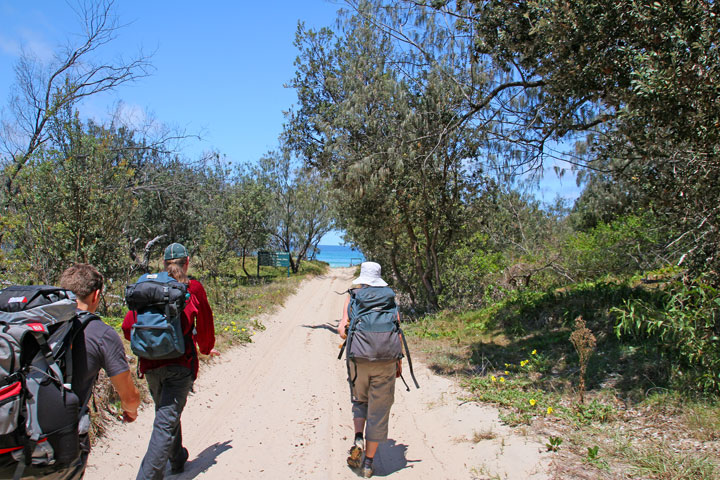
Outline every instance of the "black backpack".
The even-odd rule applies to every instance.
[[[125,300],[130,310],[135,312],[136,322],[131,329],[131,350],[139,357],[147,359],[156,360],[177,358],[185,354],[187,341],[193,341],[184,335],[182,325],[182,317],[186,302],[190,297],[185,284],[177,281],[166,272],[162,272],[155,274],[146,274],[141,276],[136,283],[125,286]]]
[[[97,317],[91,314],[79,317],[73,293],[53,286],[13,286],[0,290],[0,456],[4,465],[17,463],[14,478],[19,479],[26,465],[51,466],[62,469],[80,456],[79,422],[86,399],[80,399],[72,389],[73,359],[73,345],[84,341],[83,331],[88,322]]]

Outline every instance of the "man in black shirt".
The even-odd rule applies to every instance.
[[[139,393],[133,382],[128,364],[124,346],[117,332],[98,317],[89,319],[98,308],[103,285],[103,277],[94,266],[87,264],[74,264],[61,275],[60,286],[65,289],[70,290],[76,295],[79,313],[82,319],[88,322],[84,330],[85,344],[85,351],[74,352],[73,361],[75,372],[72,388],[83,404],[87,405],[100,369],[105,371],[120,398],[124,421],[131,422],[137,418],[137,409],[140,403]],[[82,478],[87,462],[89,447],[86,430],[81,432],[81,448],[83,452],[79,461],[70,467],[73,471],[72,476],[63,476],[69,479]],[[87,415],[81,422],[81,427],[89,428],[89,418]]]
[[[65,467],[29,465],[22,472],[22,480],[82,480],[87,463],[90,447],[87,433],[90,423],[86,408],[100,369],[105,371],[120,398],[124,421],[131,422],[137,418],[137,409],[140,403],[139,393],[133,382],[126,356],[124,346],[117,332],[94,314],[98,307],[103,286],[103,276],[91,264],[74,264],[63,273],[60,280],[61,287],[74,293],[77,298],[78,315],[86,325],[84,332],[84,342],[73,343],[73,371],[72,390],[78,397],[86,413],[80,420],[80,456]],[[11,478],[15,473],[16,463],[0,464],[0,478]]]

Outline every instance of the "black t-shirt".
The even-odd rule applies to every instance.
[[[101,368],[105,371],[109,378],[129,370],[124,346],[120,337],[115,330],[100,319],[96,318],[88,323],[84,330],[84,344],[74,345],[73,362],[73,389],[83,403],[88,401],[98,374]]]

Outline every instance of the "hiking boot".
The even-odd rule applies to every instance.
[[[359,468],[361,464],[364,446],[364,440],[361,438],[356,438],[353,445],[349,451],[349,456],[347,460],[348,465],[353,468]]]
[[[360,472],[362,477],[365,478],[369,478],[373,476],[374,470],[372,461],[370,462],[364,461],[362,465],[361,472]]]
[[[171,474],[175,475],[184,472],[184,467],[186,462],[189,457],[189,453],[187,449],[183,446],[181,453],[181,462],[177,463],[171,462]]]

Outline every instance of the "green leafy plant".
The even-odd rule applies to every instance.
[[[592,461],[597,459],[598,458],[599,446],[596,445],[592,447],[587,447],[587,460]]]
[[[614,417],[616,411],[614,407],[597,401],[598,400],[593,400],[586,404],[576,404],[574,412],[574,420],[580,424],[587,424],[595,422],[606,423]]]
[[[653,299],[633,299],[625,301],[623,307],[612,309],[618,318],[615,331],[619,338],[636,338],[654,343],[660,354],[670,361],[674,374],[674,379],[681,386],[707,393],[720,394],[720,300],[720,291],[701,278],[689,284],[678,282],[666,291],[659,292]]]
[[[557,452],[559,450],[560,446],[563,442],[562,438],[558,436],[550,436],[547,443],[546,444],[547,451]]]

